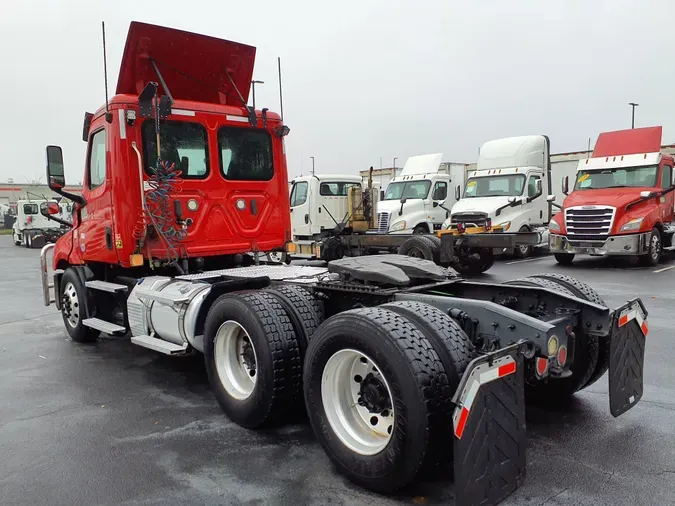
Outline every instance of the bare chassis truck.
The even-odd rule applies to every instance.
[[[52,243],[41,249],[41,267],[44,302],[60,308],[68,332],[75,341],[95,341],[100,330],[115,335],[131,334],[131,342],[171,355],[203,352],[212,390],[228,418],[248,428],[280,423],[292,410],[305,408],[317,438],[339,471],[353,481],[372,490],[387,493],[424,476],[433,467],[454,458],[455,504],[497,504],[521,485],[525,475],[525,402],[544,400],[558,402],[596,381],[609,369],[609,411],[616,417],[634,406],[642,396],[647,312],[639,298],[611,311],[590,287],[569,277],[556,274],[542,274],[502,284],[468,282],[429,261],[398,255],[374,255],[333,261],[325,268],[302,266],[250,266],[172,277],[96,279],[86,265],[55,272],[50,284],[47,259]],[[113,312],[122,310],[124,326],[110,323]]]

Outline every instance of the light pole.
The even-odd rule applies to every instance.
[[[315,171],[315,158],[316,157],[312,156],[310,158],[312,161],[312,175],[314,175]]]
[[[631,103],[628,104],[632,107],[632,113],[631,128],[634,129],[635,121],[635,107],[639,106],[639,104],[631,102]]]
[[[394,157],[393,160],[393,168],[395,172],[396,167],[396,163],[397,157]]]
[[[252,95],[253,109],[255,110],[256,105],[255,94],[255,85],[258,84],[264,84],[264,81],[258,80],[253,80],[251,81],[252,87]]]

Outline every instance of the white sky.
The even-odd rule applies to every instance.
[[[675,3],[671,0],[420,0],[416,2],[366,0],[331,2],[288,0],[237,2],[192,0],[186,1],[4,0],[0,17],[0,95],[3,100],[0,133],[0,182],[12,176],[17,183],[44,176],[44,145],[57,143],[63,147],[68,183],[81,182],[85,148],[81,135],[83,112],[96,110],[104,101],[100,21],[106,20],[109,86],[113,94],[129,22],[135,20],[168,26],[250,44],[258,48],[254,77],[267,83],[256,87],[256,106],[278,111],[276,57],[282,57],[285,119],[291,129],[287,149],[290,177],[308,172],[314,155],[317,172],[357,173],[361,168],[390,166],[395,156],[400,167],[410,155],[443,151],[445,161],[475,161],[480,144],[493,138],[538,133],[550,135],[553,152],[585,150],[589,136],[594,143],[599,132],[630,127],[630,101],[638,102],[636,126],[664,125],[664,143],[675,143]]]

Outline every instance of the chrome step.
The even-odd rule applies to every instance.
[[[85,281],[85,286],[94,290],[98,290],[108,292],[110,293],[125,292],[129,289],[126,285],[97,280]]]
[[[137,287],[133,292],[138,298],[156,302],[164,305],[173,306],[186,303],[190,301],[190,293],[184,295],[182,294],[178,295],[168,294],[151,290],[147,290]]]
[[[108,322],[98,318],[90,318],[82,320],[83,325],[106,333],[111,335],[122,334],[126,333],[127,329],[126,328],[110,322]]]
[[[669,246],[661,248],[665,251],[673,251],[675,250],[675,246]]]
[[[146,335],[139,336],[135,336],[131,337],[131,343],[168,355],[175,355],[183,353],[187,350],[187,342],[182,346],[160,339]]]

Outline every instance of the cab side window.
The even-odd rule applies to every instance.
[[[106,178],[106,137],[105,130],[100,130],[92,135],[90,139],[90,147],[88,163],[88,187],[90,190],[98,187],[104,183]]]
[[[447,182],[437,182],[435,184],[432,199],[435,200],[445,200],[447,197]]]
[[[293,207],[301,205],[305,203],[307,199],[308,186],[308,182],[298,182],[293,186],[290,198],[290,206]]]
[[[531,176],[528,183],[528,197],[532,198],[537,197],[542,194],[541,184],[541,180],[540,176]]]
[[[664,165],[662,172],[661,181],[661,188],[665,189],[670,188],[672,180],[672,167],[667,165]]]

